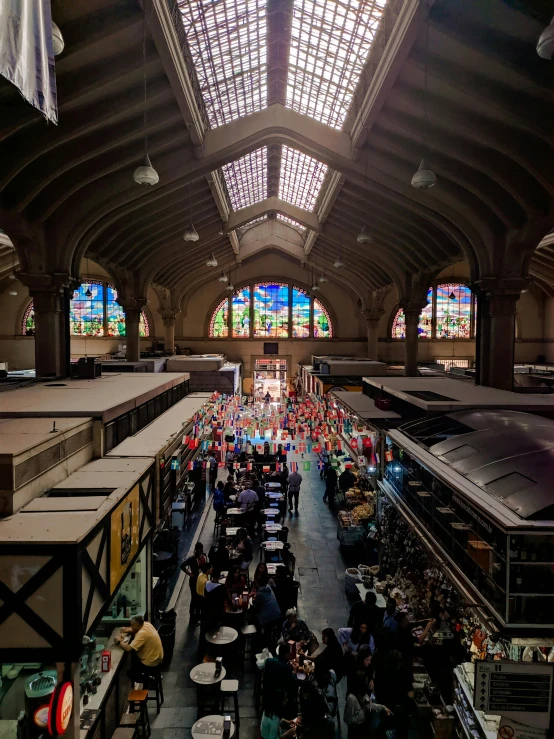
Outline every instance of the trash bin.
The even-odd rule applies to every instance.
[[[164,656],[162,666],[168,666],[171,661],[175,645],[176,633],[176,619],[177,615],[175,609],[171,609],[163,612],[160,618],[161,623],[158,631],[162,644],[164,652]]]

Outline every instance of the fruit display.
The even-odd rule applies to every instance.
[[[374,512],[373,506],[368,503],[363,503],[356,506],[351,512],[352,518],[356,525],[357,524],[372,517]]]

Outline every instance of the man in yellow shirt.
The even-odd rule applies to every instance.
[[[212,570],[212,565],[206,561],[201,567],[201,572],[197,578],[196,589],[197,595],[204,599],[206,585],[209,579],[209,576]]]
[[[131,668],[131,679],[136,683],[144,683],[148,670],[161,664],[164,655],[163,648],[158,632],[152,624],[144,620],[141,615],[131,617],[130,626],[121,630],[123,634],[133,634],[132,641],[127,644],[122,641],[123,637],[116,637],[115,641],[119,644],[124,651],[131,652],[132,661]]]

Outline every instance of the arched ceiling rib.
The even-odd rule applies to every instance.
[[[16,241],[20,233],[35,234],[59,269],[72,272],[85,253],[108,262],[112,269],[136,270],[168,287],[180,289],[213,251],[218,259],[253,258],[257,250],[273,249],[275,219],[289,232],[295,258],[331,264],[338,252],[361,292],[402,280],[402,269],[425,272],[466,256],[476,277],[506,269],[507,241],[528,260],[535,231],[547,232],[552,199],[552,127],[551,66],[536,55],[535,44],[552,11],[544,1],[530,5],[514,0],[462,4],[451,0],[225,0],[209,6],[187,0],[143,0],[148,26],[142,65],[144,16],[138,0],[53,0],[53,16],[65,35],[65,52],[56,59],[60,126],[47,126],[6,81],[0,79],[0,155],[4,164],[0,177],[0,222]],[[143,152],[144,76],[147,83],[148,150],[161,179],[154,188],[137,187],[131,178]],[[409,183],[424,151],[439,180],[433,191],[418,192]],[[549,285],[552,249],[543,243],[530,264],[531,273]],[[201,241],[187,245],[180,237],[191,216]],[[372,246],[358,244],[355,238],[364,224],[375,237]],[[252,229],[242,228],[258,218],[266,219]],[[251,231],[266,235],[255,241]]]

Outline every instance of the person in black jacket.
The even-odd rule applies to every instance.
[[[324,503],[329,499],[329,508],[332,509],[334,508],[334,504],[338,478],[336,470],[332,467],[329,466],[326,473],[326,489],[323,498]]]
[[[342,473],[339,478],[339,486],[342,492],[344,493],[351,489],[354,485],[356,481],[355,475],[347,467]]]
[[[347,625],[351,627],[358,623],[367,623],[375,640],[377,640],[378,633],[383,623],[384,610],[376,606],[377,596],[373,591],[367,591],[365,595],[365,600],[355,603],[351,609]]]
[[[212,546],[209,551],[208,558],[213,567],[215,572],[220,573],[224,571],[228,573],[230,566],[230,556],[227,547],[227,538],[224,536],[219,537],[217,546]]]
[[[225,610],[225,599],[226,595],[225,588],[220,582],[220,572],[213,570],[210,581],[206,585],[204,599],[203,619],[208,630],[214,629],[221,625],[223,621]]]

